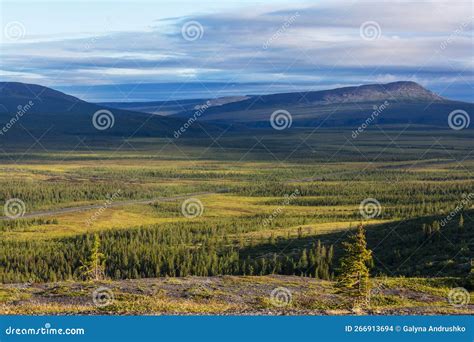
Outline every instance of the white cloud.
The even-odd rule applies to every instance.
[[[303,4],[281,3],[276,5],[248,6],[240,10],[191,16],[187,12],[186,16],[141,25],[147,29],[120,32],[115,25],[113,32],[102,29],[95,33],[68,32],[68,40],[60,32],[50,37],[28,31],[27,39],[14,44],[6,44],[0,53],[3,69],[2,78],[19,81],[36,78],[48,84],[84,84],[134,82],[169,82],[175,79],[192,78],[203,82],[215,80],[242,81],[262,80],[311,81],[327,84],[357,84],[367,80],[381,81],[414,78],[427,82],[452,78],[456,83],[471,79],[473,65],[472,52],[473,19],[470,2],[447,1],[400,1],[396,2],[378,1],[323,1],[316,4],[309,2]],[[205,31],[201,40],[189,42],[181,36],[181,25],[188,20],[197,20]],[[381,30],[379,39],[368,41],[361,38],[359,27],[366,21],[377,21]],[[456,80],[460,73],[464,80]],[[292,22],[287,20],[298,14]]]

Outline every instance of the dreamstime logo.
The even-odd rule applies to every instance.
[[[369,292],[369,299],[370,301],[373,296],[383,295],[385,287],[383,284],[377,284],[377,285],[371,288]]]
[[[50,336],[73,335],[85,335],[86,332],[84,328],[59,328],[53,327],[49,322],[44,324],[44,326],[34,327],[33,326],[29,327],[14,327],[10,326],[4,330],[6,335],[27,336],[47,336],[52,335]]]
[[[8,132],[8,130],[12,128],[34,105],[34,102],[30,100],[31,101],[29,101],[23,105],[18,105],[16,114],[0,129],[0,135],[3,135],[2,136]]]
[[[189,198],[182,203],[181,207],[181,211],[183,215],[187,218],[193,218],[198,217],[202,215],[204,210],[204,207],[202,203],[199,199],[193,198]]]
[[[99,209],[94,212],[94,214],[89,217],[85,222],[87,226],[90,226],[105,212],[121,194],[122,190],[118,189],[112,196],[108,195],[107,199]]]
[[[292,295],[289,289],[284,287],[277,287],[271,292],[270,297],[271,304],[277,307],[283,307],[287,306],[291,303],[292,299]]]
[[[115,122],[115,119],[113,114],[111,111],[104,109],[95,112],[92,119],[92,122],[94,126],[97,130],[105,130],[113,127]]]
[[[25,26],[20,22],[16,21],[12,21],[12,22],[7,23],[4,28],[4,35],[7,39],[12,40],[19,40],[23,38],[25,36],[26,32]]]
[[[283,130],[291,127],[292,123],[292,116],[288,111],[281,109],[275,111],[271,114],[270,121],[271,126],[276,130]]]
[[[189,21],[183,24],[181,31],[182,35],[182,36],[185,40],[190,41],[195,41],[202,38],[204,33],[204,29],[202,25],[197,21]]]
[[[460,109],[459,109],[452,111],[448,116],[448,124],[451,129],[456,130],[461,130],[469,127],[470,122],[470,118],[469,114],[465,111]]]
[[[448,302],[452,305],[456,307],[461,307],[470,303],[470,294],[466,289],[461,287],[457,287],[450,290],[448,294]]]
[[[281,214],[285,206],[289,205],[291,201],[293,201],[299,194],[300,196],[300,192],[297,188],[294,192],[289,195],[285,193],[284,200],[280,206],[272,212],[273,213],[263,220],[263,226],[266,226],[270,224],[275,218]]]
[[[450,212],[446,217],[441,220],[440,224],[443,228],[444,227],[460,212],[466,207],[468,207],[470,203],[473,199],[474,197],[474,193],[471,193],[467,194],[463,194],[462,197],[463,197],[461,201],[455,208],[455,209]]]
[[[299,13],[297,12],[291,16],[288,20],[286,20],[280,28],[263,44],[263,49],[265,49],[265,50],[287,30],[296,20],[297,17],[299,17]]]
[[[373,111],[371,115],[366,119],[362,125],[358,127],[358,129],[353,131],[352,134],[352,138],[355,139],[376,119],[390,104],[388,101],[383,101],[385,102],[378,106],[376,105],[373,106]]]
[[[6,201],[4,207],[4,215],[12,219],[14,219],[18,218],[22,216],[26,213],[26,207],[25,203],[21,200],[17,198],[13,198]]]
[[[468,20],[463,21],[450,35],[447,39],[446,39],[440,44],[440,48],[441,50],[445,50],[453,41],[457,36],[459,36],[464,33],[465,30],[468,25],[473,21],[474,17],[469,17]]]
[[[193,116],[188,119],[176,132],[175,130],[173,135],[175,139],[178,139],[182,134],[186,132],[186,130],[205,112],[211,105],[211,103],[208,99],[205,104],[201,105],[195,107],[196,111],[194,112]]]
[[[373,41],[379,39],[381,35],[381,28],[379,24],[375,21],[367,21],[363,23],[362,23],[360,27],[360,35],[362,39],[369,41]]]
[[[99,40],[106,39],[107,35],[110,31],[109,27],[111,24],[109,18],[106,18],[106,24],[104,25],[102,35],[92,37],[86,41],[81,50],[88,50],[93,48],[98,45]]]
[[[94,304],[98,307],[104,307],[110,305],[114,302],[114,296],[113,292],[110,288],[106,287],[100,287],[93,291],[92,298]]]
[[[360,214],[366,219],[370,219],[379,216],[382,210],[381,204],[380,203],[377,199],[373,198],[366,198],[360,203],[359,210]]]

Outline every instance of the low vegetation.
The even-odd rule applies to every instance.
[[[448,286],[472,289],[472,260],[474,256],[474,214],[471,201],[465,198],[474,191],[474,162],[468,158],[458,162],[456,158],[467,153],[470,140],[441,130],[442,146],[428,144],[422,131],[408,131],[397,139],[397,146],[380,143],[380,133],[367,132],[352,144],[342,145],[334,138],[334,131],[323,131],[299,145],[304,135],[267,136],[249,152],[249,141],[231,136],[219,139],[219,146],[204,146],[205,140],[180,140],[180,153],[160,140],[142,138],[132,142],[135,148],[112,154],[98,147],[96,151],[52,151],[48,153],[33,151],[28,155],[18,155],[13,148],[4,154],[0,168],[0,200],[19,199],[24,202],[27,214],[46,212],[45,216],[0,220],[0,272],[2,312],[56,313],[62,311],[91,313],[102,312],[80,298],[87,296],[85,288],[103,281],[117,289],[117,306],[106,309],[113,313],[174,312],[233,312],[274,309],[267,295],[252,294],[241,303],[236,299],[228,302],[217,294],[228,291],[223,284],[217,289],[189,288],[178,296],[169,298],[158,291],[151,302],[133,288],[123,292],[121,286],[151,286],[153,282],[146,279],[168,277],[155,282],[200,282],[199,277],[220,283],[230,282],[259,284],[268,281],[290,288],[296,282],[293,305],[286,309],[301,312],[353,309],[356,296],[360,311],[423,306],[422,295],[433,296],[432,305],[448,312],[466,310],[439,304],[446,300]],[[348,239],[362,222],[368,255],[359,248],[352,256]],[[43,305],[44,295],[40,290],[49,291],[60,283],[65,299]],[[183,202],[191,196],[199,201],[198,214],[184,215]],[[361,203],[368,199],[376,200],[375,214],[365,213]],[[57,209],[96,204],[94,209],[61,212]],[[382,284],[383,293],[371,296],[376,283]],[[109,204],[149,199],[146,203]],[[314,291],[313,285],[325,287],[323,292]],[[402,297],[413,290],[413,298]],[[395,282],[401,287],[391,292]],[[396,136],[395,130],[387,133]]]

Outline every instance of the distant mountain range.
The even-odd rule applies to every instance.
[[[270,128],[270,118],[273,112],[280,110],[286,111],[291,114],[293,128],[322,126],[356,128],[377,110],[377,114],[374,120],[379,124],[418,124],[430,126],[448,127],[448,114],[454,110],[460,109],[474,114],[474,104],[444,99],[416,83],[402,81],[393,83],[356,86],[320,91],[286,93],[267,95],[252,95],[209,99],[124,103],[104,103],[94,104],[43,86],[13,82],[0,82],[0,126],[0,131],[5,133],[5,127],[19,134],[30,130],[42,132],[51,128],[56,134],[79,135],[154,136],[171,136],[185,124],[188,136],[203,134],[202,125],[208,130],[219,130],[231,124],[240,129],[250,128]],[[104,110],[113,113],[113,124],[105,130],[98,129],[94,123],[96,113]],[[190,117],[196,121],[189,125]]]
[[[141,102],[108,102],[98,103],[98,105],[114,108],[130,110],[156,114],[164,116],[175,114],[181,112],[194,110],[204,105],[218,106],[230,103],[242,101],[251,98],[248,96],[227,96],[211,99],[195,99],[181,100],[163,101]]]
[[[355,87],[347,87],[321,91],[252,96],[240,101],[212,107],[205,111],[202,116],[202,121],[227,122],[234,122],[256,127],[269,127],[269,117],[274,111],[281,110],[287,111],[291,114],[293,127],[316,127],[320,126],[339,127],[356,127],[363,123],[374,111],[378,111],[376,118],[377,124],[417,124],[447,127],[448,114],[453,110],[460,109],[473,113],[474,104],[448,100],[437,95],[414,82],[393,82],[395,83],[366,85]],[[177,117],[188,117],[191,113],[186,111],[173,115]]]
[[[377,110],[376,120],[377,124],[416,124],[432,126],[447,127],[449,113],[458,108],[472,113],[473,104],[445,99],[414,82],[401,81],[385,84],[377,84],[348,87],[319,91],[284,93],[265,95],[251,95],[231,98],[211,99],[211,105],[200,116],[201,122],[226,123],[231,123],[260,128],[270,127],[269,118],[274,111],[283,110],[290,112],[293,127],[317,127],[321,126],[334,127],[357,127],[365,121]],[[107,103],[103,104],[116,108],[132,108],[136,110],[185,119],[191,117],[198,107],[206,103],[207,99],[190,100],[123,103]]]

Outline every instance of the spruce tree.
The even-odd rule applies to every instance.
[[[101,280],[105,278],[105,255],[102,253],[100,251],[101,244],[99,235],[94,233],[94,239],[92,249],[89,258],[80,268],[81,273],[84,278],[88,280]]]
[[[372,252],[367,248],[365,231],[362,225],[359,225],[357,231],[349,237],[348,241],[343,242],[344,255],[340,258],[340,265],[337,286],[341,292],[351,298],[354,307],[367,305],[370,292],[369,267],[373,264],[372,256]]]
[[[458,226],[459,230],[463,230],[464,226],[464,219],[462,214],[461,214],[459,219]]]

